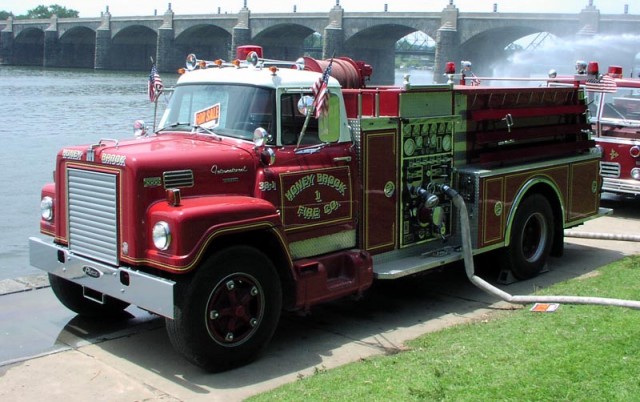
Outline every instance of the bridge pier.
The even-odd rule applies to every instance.
[[[7,24],[5,28],[0,32],[0,64],[5,65],[9,65],[14,63],[13,56],[14,41],[13,28],[13,17],[10,16],[7,20]]]
[[[441,27],[437,30],[436,46],[433,75],[433,79],[435,83],[445,83],[448,78],[444,76],[445,66],[447,62],[452,61],[456,64],[456,68],[458,68],[460,59],[458,52],[459,44],[459,36],[457,31],[458,9],[451,3],[443,10],[441,20]]]
[[[344,10],[337,3],[329,13],[329,25],[324,29],[323,36],[323,46],[322,57],[326,59],[330,58],[335,55],[340,55],[343,53],[344,39],[344,34],[342,25],[343,21]]]
[[[239,46],[247,45],[251,44],[251,31],[249,23],[250,15],[250,10],[246,6],[246,1],[245,6],[239,11],[237,24],[233,28],[232,33],[231,48],[230,53],[227,58],[231,60],[235,59],[236,51]]]
[[[183,64],[184,60],[184,56],[181,57],[178,53],[175,46],[175,32],[173,24],[174,14],[171,8],[171,3],[169,3],[169,8],[165,13],[163,19],[163,24],[158,30],[156,50],[156,59],[155,61],[158,71],[163,72],[175,71],[174,66]]]
[[[101,69],[108,69],[110,66],[110,53],[112,40],[111,39],[111,29],[110,25],[111,21],[111,15],[107,6],[106,10],[102,15],[102,22],[96,31],[95,52],[95,56],[94,69],[100,70]]]
[[[52,18],[51,25],[45,30],[44,35],[44,44],[43,67],[59,67],[60,52],[61,50],[58,41],[57,17],[55,14]]]

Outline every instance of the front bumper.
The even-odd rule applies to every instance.
[[[630,179],[618,179],[603,177],[602,191],[617,193],[636,194],[640,194],[640,182],[636,180]]]
[[[97,292],[110,296],[162,316],[174,319],[174,287],[176,282],[137,271],[127,267],[115,267],[101,263],[70,253],[68,249],[55,244],[50,241],[31,236],[29,243],[30,264],[33,266]]]

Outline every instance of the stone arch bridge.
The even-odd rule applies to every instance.
[[[420,30],[436,41],[435,71],[443,71],[446,61],[473,60],[476,73],[483,74],[482,67],[504,57],[504,48],[515,40],[534,33],[547,32],[560,37],[580,36],[634,34],[640,33],[640,15],[630,15],[626,11],[612,15],[602,15],[590,0],[578,14],[540,13],[461,13],[452,1],[440,12],[345,12],[336,0],[336,5],[327,13],[284,13],[254,14],[245,6],[236,14],[175,15],[170,5],[163,15],[136,17],[112,17],[108,9],[98,18],[53,18],[45,20],[0,20],[0,65],[35,65],[49,67],[72,67],[119,70],[149,70],[152,57],[160,71],[173,71],[184,65],[185,56],[191,52],[203,59],[232,58],[238,45],[253,44],[264,46],[265,58],[294,60],[304,53],[304,39],[315,32],[322,35],[323,58],[339,55],[365,61],[374,67],[373,83],[380,85],[394,83],[395,43],[407,34]],[[635,55],[640,49],[628,49]]]

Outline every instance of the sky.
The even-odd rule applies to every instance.
[[[168,8],[169,2],[175,14],[206,14],[217,13],[219,8],[222,13],[236,13],[242,8],[245,1],[251,12],[262,13],[292,12],[295,4],[298,12],[327,12],[336,5],[336,0],[205,0],[176,0],[172,1],[162,0],[0,0],[0,11],[8,11],[16,15],[22,15],[39,5],[57,4],[79,12],[80,17],[98,17],[108,7],[112,16],[147,16],[164,13]],[[453,0],[460,12],[492,12],[495,3],[499,12],[541,12],[578,13],[588,5],[588,0]],[[339,0],[341,7],[347,12],[384,11],[385,3],[389,12],[417,11],[428,12],[440,11],[448,5],[449,0]],[[624,6],[628,4],[629,14],[640,14],[640,2],[636,0],[593,0],[593,4],[603,14],[623,14]]]

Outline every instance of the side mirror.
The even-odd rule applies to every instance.
[[[260,127],[259,127],[254,130],[253,140],[255,147],[261,147],[265,145],[270,141],[272,137],[271,136],[264,128]]]
[[[302,115],[306,116],[312,114],[312,109],[314,101],[314,98],[310,96],[306,95],[300,98],[297,105],[298,110]]]
[[[136,120],[133,126],[134,136],[137,138],[143,137],[147,136],[146,126],[144,121],[142,120]]]

